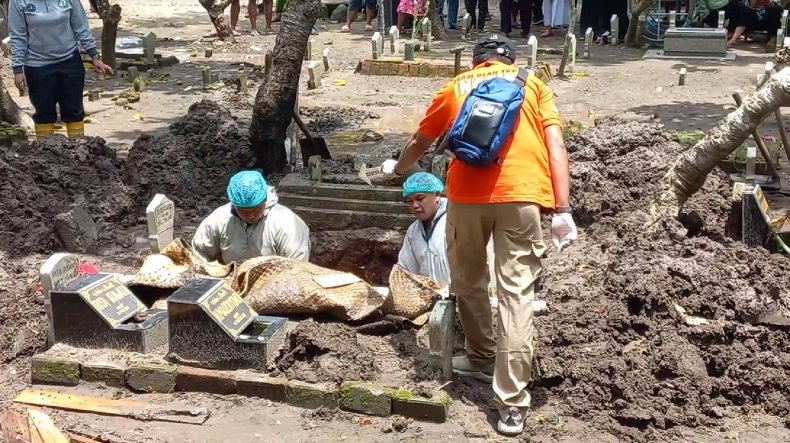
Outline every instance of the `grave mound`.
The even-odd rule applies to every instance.
[[[227,201],[226,186],[230,177],[241,169],[254,164],[247,133],[241,129],[235,119],[227,109],[210,100],[203,100],[190,105],[187,114],[174,121],[168,132],[160,136],[142,135],[135,141],[123,166],[122,179],[132,189],[133,197],[140,207],[144,207],[156,193],[163,193],[173,200],[178,210],[195,211],[202,217]]]
[[[584,235],[563,254],[552,254],[545,262],[542,298],[548,300],[548,314],[535,318],[538,335],[535,399],[558,399],[565,414],[587,420],[627,441],[644,441],[649,436],[678,441],[680,427],[715,426],[730,407],[745,413],[758,409],[783,418],[790,412],[790,336],[785,328],[761,321],[765,313],[787,313],[790,308],[790,259],[723,238],[729,207],[727,178],[718,172],[711,173],[703,189],[689,200],[680,219],[686,222],[690,234],[677,240],[677,232],[685,232],[680,224],[672,222],[665,233],[649,238],[641,228],[648,219],[651,200],[657,195],[659,179],[685,147],[656,126],[605,119],[568,140],[573,188],[572,204]]]

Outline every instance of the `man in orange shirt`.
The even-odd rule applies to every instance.
[[[553,212],[551,231],[552,239],[558,251],[576,238],[576,228],[570,213],[568,156],[564,146],[561,121],[550,89],[533,75],[529,75],[524,85],[524,98],[519,117],[497,163],[484,167],[471,166],[454,157],[448,169],[447,188],[448,205],[446,227],[451,283],[450,292],[457,297],[460,317],[466,339],[467,356],[453,358],[453,370],[492,383],[500,414],[497,430],[507,436],[522,433],[526,410],[530,405],[530,395],[527,389],[532,369],[534,327],[532,306],[535,280],[541,270],[541,258],[546,249],[541,231],[541,212]],[[477,40],[473,56],[473,69],[450,80],[435,96],[418,129],[408,142],[399,159],[385,161],[381,171],[401,175],[424,154],[436,138],[453,125],[467,95],[482,81],[497,76],[512,80],[517,77],[519,69],[515,64],[515,52],[511,41],[500,35],[489,35]],[[486,245],[493,233],[498,295],[498,317],[497,338],[493,333],[493,322],[487,288]]]

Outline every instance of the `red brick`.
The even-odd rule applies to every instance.
[[[381,63],[377,61],[370,61],[371,65],[370,69],[368,73],[370,75],[379,75],[381,67],[380,68]]]
[[[176,384],[175,388],[177,391],[200,392],[219,394],[225,395],[230,394],[235,394],[237,389],[237,384],[232,372],[190,367],[186,366],[179,366],[176,375]]]
[[[428,66],[428,75],[432,77],[438,76],[439,72],[439,65],[431,64],[429,65]]]
[[[409,76],[411,77],[415,77],[419,76],[419,64],[414,63],[410,63],[409,66]]]
[[[420,64],[418,70],[419,76],[421,77],[425,77],[429,76],[429,65],[427,64]]]
[[[263,374],[242,372],[236,375],[237,391],[239,395],[264,398],[272,401],[281,402],[286,402],[286,385],[289,381],[285,378],[270,377]]]
[[[371,66],[372,62],[368,61],[362,61],[360,65],[360,73],[364,75],[368,75],[370,74]]]

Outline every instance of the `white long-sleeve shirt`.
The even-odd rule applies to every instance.
[[[279,204],[275,189],[269,186],[266,207],[266,214],[262,220],[255,224],[250,225],[234,214],[230,203],[220,207],[202,221],[192,240],[192,249],[207,262],[218,261],[224,264],[235,262],[239,263],[249,259],[261,256],[279,256],[299,259],[309,261],[310,243],[309,230],[304,221],[289,209]]]
[[[445,233],[446,229],[446,212],[447,202],[446,198],[441,198],[437,212],[431,224],[431,228],[427,231],[421,221],[417,220],[407,229],[403,245],[399,253],[398,264],[410,272],[430,278],[444,289],[449,288],[450,276]]]

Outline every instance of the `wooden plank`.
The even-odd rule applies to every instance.
[[[108,415],[119,416],[147,421],[161,421],[192,424],[203,424],[211,414],[206,408],[165,408],[135,401],[86,396],[37,390],[33,389],[27,389],[14,398],[15,403],[79,412],[85,412]]]
[[[27,411],[14,408],[6,408],[0,415],[0,441],[11,443],[28,443],[31,441],[29,424]]]
[[[35,443],[37,439],[33,436],[35,428],[35,433],[42,443],[69,443],[68,439],[55,425],[47,414],[42,411],[30,408],[28,411],[31,433],[31,440]]]

